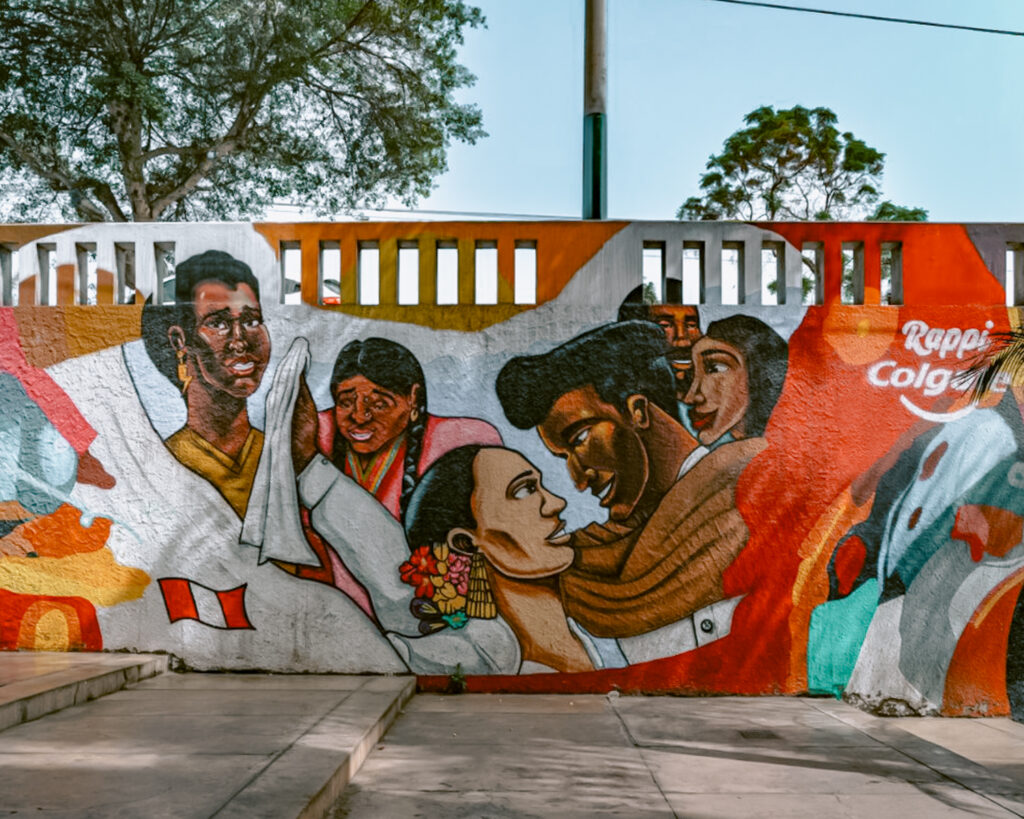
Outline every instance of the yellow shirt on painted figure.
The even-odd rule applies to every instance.
[[[264,435],[260,430],[251,429],[236,459],[225,454],[188,427],[184,427],[166,440],[165,445],[179,462],[211,483],[227,501],[240,518],[244,518],[250,494],[263,447]]]

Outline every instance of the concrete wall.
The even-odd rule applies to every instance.
[[[0,226],[1,307],[0,353],[0,649],[168,651],[192,668],[414,673],[438,687],[460,666],[474,690],[844,693],[886,710],[964,714],[1024,713],[1024,610],[1017,604],[1024,577],[1024,433],[1018,389],[1005,384],[974,406],[953,379],[995,335],[1019,325],[1019,310],[1009,307],[1024,225],[580,223],[508,223]],[[663,296],[696,304],[619,307],[646,277]],[[522,303],[532,258],[537,278],[533,303]],[[454,304],[438,304],[449,262]],[[359,304],[368,287],[379,290],[379,304]]]

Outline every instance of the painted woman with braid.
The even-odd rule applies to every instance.
[[[400,520],[418,478],[440,456],[457,447],[469,444],[502,445],[500,435],[494,427],[478,418],[440,417],[427,413],[427,389],[420,364],[410,351],[402,345],[383,338],[369,338],[350,342],[342,349],[335,361],[330,386],[334,407],[319,414],[319,446],[339,470],[350,476]]]

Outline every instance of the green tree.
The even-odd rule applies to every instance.
[[[1,0],[0,5],[0,184],[21,192],[22,213],[29,218],[37,205],[58,201],[66,213],[83,220],[142,221],[193,218],[239,218],[258,214],[272,200],[291,196],[325,213],[382,202],[391,195],[409,203],[428,192],[433,178],[444,170],[451,140],[471,143],[484,135],[477,106],[456,102],[454,94],[475,79],[455,58],[464,30],[484,24],[480,10],[457,0]]]
[[[925,208],[899,206],[887,200],[878,204],[878,205],[872,214],[867,217],[867,221],[890,221],[923,222],[928,220],[928,212]]]
[[[703,195],[688,198],[677,211],[677,218],[695,220],[739,219],[744,220],[819,220],[863,218],[879,197],[885,155],[848,132],[839,132],[835,112],[823,107],[809,109],[799,106],[777,111],[771,106],[761,106],[744,117],[746,126],[725,139],[721,153],[710,157],[699,183]],[[894,210],[927,213],[916,209],[902,209],[886,201],[886,214]]]

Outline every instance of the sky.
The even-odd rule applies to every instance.
[[[608,0],[608,217],[628,219],[673,219],[680,202],[698,193],[698,179],[710,154],[719,152],[724,138],[743,126],[743,116],[761,105],[829,107],[838,115],[838,125],[886,154],[883,197],[902,205],[926,207],[932,221],[1024,221],[1024,37],[974,33],[723,4],[706,0]],[[487,18],[487,28],[468,32],[460,60],[478,79],[457,98],[481,106],[488,137],[471,146],[455,143],[448,154],[449,169],[418,209],[577,218],[581,215],[582,85],[584,0],[475,0]],[[1024,31],[1024,0],[782,0],[792,5]]]

